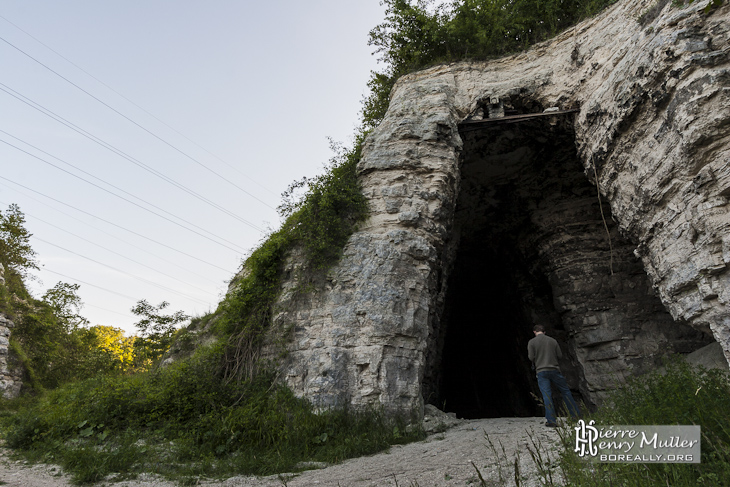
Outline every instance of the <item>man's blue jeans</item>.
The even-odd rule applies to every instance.
[[[551,383],[557,387],[570,414],[574,417],[580,416],[580,410],[573,397],[568,386],[567,382],[562,374],[559,370],[548,370],[537,373],[538,384],[543,397],[544,406],[546,411],[545,415],[547,423],[555,423],[556,419],[555,407],[552,398]]]

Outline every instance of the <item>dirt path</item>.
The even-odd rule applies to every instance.
[[[200,482],[206,487],[297,487],[310,486],[333,487],[371,487],[379,486],[422,487],[480,485],[474,463],[489,486],[514,485],[514,457],[519,454],[520,486],[540,486],[537,472],[528,450],[535,444],[541,444],[543,452],[552,451],[551,457],[556,457],[555,451],[559,439],[556,430],[544,427],[542,418],[495,418],[488,419],[461,421],[448,431],[430,436],[424,441],[391,448],[390,452],[348,460],[342,463],[317,470],[310,470],[292,476],[255,478],[251,477],[235,477],[225,480]],[[9,487],[62,487],[71,486],[69,479],[55,466],[41,465],[31,466],[9,460],[3,451],[0,455],[0,484]],[[115,487],[174,487],[173,483],[146,474],[135,480],[111,484]],[[485,437],[485,432],[496,448],[501,463]]]

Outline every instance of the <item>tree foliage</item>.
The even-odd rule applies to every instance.
[[[53,388],[70,381],[92,377],[98,374],[125,372],[147,368],[169,348],[177,325],[189,318],[179,311],[168,316],[159,312],[169,305],[165,301],[156,307],[143,300],[139,301],[132,311],[143,318],[136,325],[142,335],[138,337],[126,337],[121,329],[98,325],[90,327],[87,319],[82,316],[83,303],[79,294],[80,285],[60,282],[46,291],[40,299],[35,299],[28,291],[24,282],[30,269],[38,269],[36,254],[30,243],[31,235],[25,227],[25,218],[17,204],[11,204],[5,212],[0,213],[0,261],[5,271],[5,286],[0,286],[0,312],[9,315],[16,325],[9,340],[13,358],[23,366],[27,386],[32,389]]]
[[[6,271],[11,271],[16,273],[23,277],[27,277],[27,271],[31,269],[38,269],[36,254],[30,244],[30,237],[32,236],[25,227],[25,217],[17,204],[11,204],[5,212],[0,212],[0,264],[2,264]]]
[[[100,372],[126,372],[135,370],[135,351],[134,344],[137,337],[127,337],[122,329],[111,326],[101,325],[95,325],[90,327],[78,330],[86,349],[88,353],[86,359],[87,366],[91,371]],[[88,375],[93,377],[93,373]]]
[[[29,387],[34,389],[53,388],[67,382],[92,377],[99,374],[132,371],[135,365],[134,358],[133,337],[125,337],[122,329],[99,325],[88,327],[88,321],[80,313],[83,304],[78,293],[79,285],[60,282],[45,293],[41,301],[30,297],[14,303],[15,325],[11,337],[11,344],[17,359],[22,363]]]
[[[140,334],[136,338],[134,344],[137,365],[142,367],[157,362],[170,347],[173,341],[173,337],[178,325],[191,318],[181,311],[177,311],[172,314],[161,314],[160,312],[168,307],[169,303],[165,301],[156,306],[151,305],[144,299],[139,301],[130,311],[134,314],[143,318],[135,324]]]
[[[78,329],[80,327],[88,325],[88,320],[79,314],[83,305],[80,296],[77,294],[80,287],[80,284],[70,284],[59,281],[54,287],[46,291],[41,299],[49,305],[53,310],[61,325],[65,327],[68,332]]]

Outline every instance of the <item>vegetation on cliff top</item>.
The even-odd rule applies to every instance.
[[[384,0],[386,15],[384,22],[372,29],[369,35],[369,45],[375,46],[386,69],[373,73],[368,84],[371,92],[364,102],[363,119],[365,127],[375,127],[382,120],[388,107],[390,91],[400,76],[434,64],[468,60],[482,60],[523,50],[535,43],[546,39],[613,4],[617,0],[454,0],[433,7],[433,0]]]
[[[281,269],[285,255],[296,246],[303,252],[307,264],[300,279],[306,280],[306,275],[324,271],[338,260],[347,240],[357,225],[367,214],[367,204],[356,175],[356,166],[360,159],[364,134],[359,134],[351,151],[334,147],[336,154],[330,161],[327,172],[314,178],[301,180],[292,184],[284,196],[284,201],[278,210],[286,219],[281,228],[270,236],[243,264],[243,276],[219,306],[218,332],[229,341],[224,356],[224,374],[226,378],[252,378],[258,366],[258,351],[266,330],[271,322],[273,306],[280,289]],[[301,198],[294,197],[297,190],[305,190]]]

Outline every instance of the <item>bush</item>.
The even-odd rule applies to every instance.
[[[60,462],[80,482],[97,481],[113,473],[128,477],[137,472],[154,470],[170,477],[195,475],[268,474],[295,470],[298,463],[306,460],[333,462],[381,450],[392,444],[420,438],[419,431],[404,435],[404,425],[387,419],[377,411],[355,412],[342,409],[316,413],[307,401],[296,398],[287,388],[274,383],[273,375],[260,374],[253,380],[238,384],[228,383],[216,372],[222,351],[214,347],[164,369],[130,376],[101,377],[66,385],[39,398],[36,403],[14,414],[0,417],[7,445],[39,460]]]
[[[361,156],[361,149],[365,134],[360,134],[353,149],[345,150],[334,146],[336,154],[324,174],[315,178],[306,178],[291,185],[279,210],[286,220],[281,229],[271,235],[251,255],[243,264],[246,274],[219,306],[220,318],[216,325],[220,335],[229,338],[224,360],[225,376],[238,380],[252,378],[258,367],[258,353],[266,331],[271,323],[272,308],[280,289],[282,265],[286,255],[295,248],[302,249],[306,260],[305,273],[324,272],[339,259],[345,244],[357,225],[367,214],[367,200],[363,195],[355,170]],[[304,191],[303,197],[297,199],[294,194],[300,190]]]

